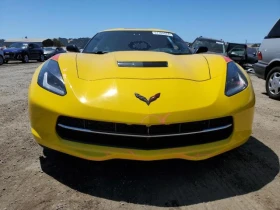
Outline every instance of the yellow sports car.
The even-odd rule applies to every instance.
[[[82,52],[74,45],[67,46],[68,53],[56,55],[38,67],[35,72],[29,90],[29,110],[32,134],[37,142],[43,147],[89,160],[127,159],[138,160],[184,159],[189,160],[203,160],[225,152],[244,144],[250,137],[252,130],[252,124],[254,113],[255,97],[250,78],[240,66],[227,57],[207,53],[207,47],[200,47],[195,52],[191,51],[186,43],[175,33],[168,31],[156,29],[113,29],[97,33],[87,44]]]

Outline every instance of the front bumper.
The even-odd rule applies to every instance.
[[[4,59],[7,60],[22,60],[23,58],[22,53],[20,52],[14,52],[12,53],[5,53],[4,55]]]
[[[113,159],[124,159],[148,161],[153,160],[174,159],[197,160],[201,160],[209,158],[233,149],[245,143],[249,138],[252,132],[252,127],[254,112],[254,107],[255,99],[253,98],[246,103],[227,112],[226,116],[233,116],[233,130],[230,136],[222,140],[197,145],[181,146],[170,148],[148,149],[143,149],[107,146],[105,145],[91,144],[87,142],[83,143],[81,138],[81,142],[73,141],[61,138],[57,131],[57,120],[61,115],[78,117],[82,119],[94,119],[94,117],[84,106],[84,110],[83,114],[78,111],[83,109],[81,104],[75,104],[70,107],[67,105],[61,105],[59,109],[57,107],[58,105],[54,103],[42,103],[44,94],[42,94],[42,102],[31,96],[29,99],[29,110],[31,122],[31,130],[34,137],[38,144],[76,157],[97,161]],[[125,119],[147,119],[147,121],[157,120],[151,116],[153,115],[146,116],[148,115],[137,113],[119,113],[108,110],[108,115],[115,116],[120,119],[124,118]],[[172,113],[172,119],[177,119],[174,123],[182,122],[184,117],[186,122],[189,121],[186,112],[184,113],[180,112]],[[216,113],[211,113],[205,118],[210,119],[212,114],[212,118],[216,118]],[[243,95],[251,90],[245,89]],[[163,122],[156,122],[152,124],[163,124]],[[135,120],[135,123],[139,123],[140,120]],[[105,116],[103,121],[108,121]],[[225,111],[217,110],[221,113]],[[110,136],[102,138],[111,138]],[[132,137],[130,141],[134,141]],[[38,90],[43,92],[45,90]]]
[[[263,79],[267,79],[265,77],[265,71],[267,67],[267,64],[262,63],[258,62],[254,64],[253,65],[254,71],[256,76]]]
[[[57,116],[53,112],[51,119],[50,116],[40,120],[40,123],[36,127],[41,127],[41,131],[32,127],[32,133],[37,143],[46,147],[74,156],[90,160],[102,160],[117,159],[144,160],[148,161],[149,160],[176,159],[197,160],[201,160],[209,158],[233,149],[245,143],[249,138],[252,132],[251,127],[253,116],[253,108],[249,108],[233,115],[236,127],[230,137],[216,142],[182,147],[152,150],[144,150],[103,146],[84,143],[80,143],[66,140],[59,137],[53,125]],[[244,128],[239,130],[240,125],[244,125]],[[49,111],[44,114],[51,114]]]

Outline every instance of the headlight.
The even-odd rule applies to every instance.
[[[40,71],[38,78],[38,85],[47,90],[54,93],[62,96],[66,95],[67,92],[66,91],[65,85],[63,80],[62,77],[58,62],[54,60],[47,60]]]
[[[231,96],[236,94],[240,92],[245,89],[248,85],[248,81],[245,76],[236,64],[232,61],[227,64],[227,75],[226,80],[225,95],[227,96]]]

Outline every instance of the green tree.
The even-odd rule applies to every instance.
[[[42,42],[44,48],[45,47],[49,47],[54,46],[54,42],[50,39],[47,39]]]
[[[63,45],[58,39],[54,38],[53,40],[54,46],[58,47],[62,47]]]

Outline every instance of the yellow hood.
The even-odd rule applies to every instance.
[[[76,60],[77,64],[78,78],[91,81],[93,80],[125,78],[130,79],[164,79],[168,78],[179,79],[184,79],[198,81],[210,80],[210,70],[207,61],[204,56],[196,54],[190,55],[175,55],[159,52],[114,52],[100,55],[98,54],[87,54],[83,53],[77,54]],[[168,63],[168,67],[119,67],[117,62],[154,62],[163,61]]]

